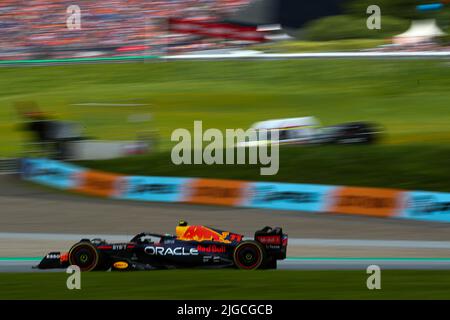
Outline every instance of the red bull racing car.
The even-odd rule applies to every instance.
[[[190,226],[181,221],[176,230],[176,235],[164,235],[149,233],[141,233],[135,236],[127,243],[109,243],[100,239],[83,239],[72,246],[68,252],[52,252],[46,255],[36,268],[42,269],[66,268],[70,265],[76,265],[83,271],[104,270],[127,271],[177,268],[216,267],[230,267],[248,270],[263,269],[276,269],[278,261],[286,258],[288,236],[282,232],[281,228],[266,227],[255,232],[254,240],[246,240],[242,235],[203,226]]]

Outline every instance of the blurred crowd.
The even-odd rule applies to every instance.
[[[204,40],[192,42],[189,36],[183,35],[168,35],[167,18],[176,17],[220,20],[246,4],[251,0],[106,0],[93,1],[89,0],[0,0],[0,58],[9,58],[20,59],[46,57],[62,57],[86,54],[95,54],[95,51],[121,54],[137,49],[148,48],[148,52],[156,50],[172,43],[184,46],[194,43],[198,46],[213,47],[219,43],[214,44]],[[67,8],[72,5],[78,5],[81,10],[81,30],[68,30],[66,21],[68,17]],[[85,54],[81,50],[88,50]]]

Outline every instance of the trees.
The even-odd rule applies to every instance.
[[[392,36],[402,32],[406,30],[410,24],[409,21],[392,17],[382,16],[382,28],[379,30],[368,30],[366,23],[368,15],[361,17],[349,15],[341,15],[328,17],[314,21],[307,26],[305,32],[306,39],[310,40],[323,41],[349,39],[380,38],[384,38]]]
[[[344,4],[345,12],[354,16],[362,18],[366,17],[366,11],[367,7],[373,4],[378,5],[381,9],[383,17],[387,16],[392,17],[411,20],[412,19],[419,19],[424,18],[424,16],[429,14],[420,13],[416,10],[416,6],[422,2],[418,0],[377,0],[375,4],[373,0],[347,0]]]
[[[447,10],[423,12],[419,12],[416,7],[423,2],[419,0],[377,0],[376,3],[381,9],[381,30],[368,30],[366,23],[368,17],[367,8],[375,3],[371,0],[346,0],[343,5],[345,15],[331,16],[323,18],[310,22],[305,28],[304,33],[305,39],[321,41],[347,39],[370,38],[374,39],[379,38],[386,38],[398,34],[407,30],[412,20],[421,19],[437,19],[439,26],[445,31],[450,32],[450,12]]]

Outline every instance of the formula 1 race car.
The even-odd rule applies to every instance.
[[[291,118],[278,119],[262,121],[253,124],[250,130],[255,133],[249,137],[249,141],[244,141],[237,144],[238,147],[248,147],[264,145],[274,143],[286,145],[314,145],[337,144],[373,144],[379,141],[385,131],[383,127],[375,123],[364,121],[344,123],[325,127],[321,126],[319,120],[314,117],[310,116],[309,117]],[[278,131],[278,139],[271,140],[274,131]]]
[[[254,240],[246,240],[242,235],[203,226],[189,226],[182,221],[176,229],[176,235],[164,235],[149,233],[141,233],[132,238],[128,243],[109,243],[100,239],[84,239],[72,246],[67,253],[53,252],[46,255],[36,267],[40,269],[66,268],[71,265],[77,265],[81,271],[106,270],[124,271],[178,268],[215,267],[231,267],[248,270],[261,269],[276,269],[278,261],[286,258],[288,236],[282,232],[281,228],[266,227],[261,230],[255,232]]]

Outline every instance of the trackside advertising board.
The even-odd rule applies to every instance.
[[[226,206],[241,206],[246,200],[248,196],[248,192],[249,182],[232,180],[204,179],[192,179],[190,183],[186,185],[183,197],[183,202],[198,204],[223,205]]]
[[[323,212],[360,215],[385,218],[400,218],[439,222],[450,222],[450,193],[445,193],[388,189],[301,184],[257,182],[194,178],[126,176],[86,169],[75,165],[53,160],[37,159],[23,159],[21,163],[21,174],[23,179],[52,187],[96,196],[127,200],[165,202],[179,202],[201,204],[311,212]]]
[[[113,198],[119,196],[118,187],[119,179],[123,176],[115,174],[90,170],[87,170],[82,173],[78,175],[78,180],[75,189],[76,192],[82,193],[94,196],[105,197]]]
[[[406,203],[404,209],[399,217],[404,218],[429,221],[433,221],[450,222],[450,193],[421,192],[417,191],[418,192],[406,192]]]
[[[83,173],[85,169],[77,166],[58,161],[43,159],[23,159],[21,163],[21,173],[24,180],[30,181],[56,188],[65,190],[69,189],[73,189],[77,186],[78,180],[78,176]]]
[[[250,190],[247,202],[244,206],[248,207],[257,208],[279,209],[304,211],[313,212],[321,212],[325,211],[326,197],[337,187],[321,185],[301,184],[252,182],[250,185]]]
[[[389,189],[368,188],[348,187],[337,187],[328,197],[328,203],[326,211],[329,212],[341,214],[353,214],[387,218],[397,216],[401,211],[404,205],[404,192],[399,190]]]
[[[118,189],[118,198],[128,200],[146,201],[167,202],[178,202],[182,201],[185,186],[189,184],[192,179],[184,178],[158,177],[132,176],[122,177],[117,185]]]

